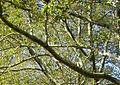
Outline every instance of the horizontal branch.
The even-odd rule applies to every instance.
[[[35,36],[30,34],[25,31],[14,25],[3,17],[2,18],[2,13],[1,13],[0,12],[0,17],[3,22],[7,24],[5,25],[7,25],[11,28],[17,32],[18,32],[23,35],[35,42],[42,46],[44,48],[54,56],[54,58],[55,58],[60,62],[66,65],[75,71],[87,77],[91,78],[95,78],[96,80],[96,78],[100,79],[101,78],[106,79],[110,81],[115,83],[116,85],[120,85],[120,80],[117,79],[109,75],[102,73],[92,73],[88,72],[77,66],[77,65],[70,61],[65,59],[65,58],[62,57],[58,54],[50,47],[44,42],[40,39],[39,39]],[[0,7],[0,11],[2,12],[2,9],[1,4]]]
[[[18,27],[14,25],[8,21],[3,17],[1,17],[1,20],[5,23],[7,23],[5,24],[9,26],[9,27],[23,35],[24,35],[33,41],[37,43],[50,52],[59,62],[63,63],[72,69],[85,76],[91,78],[96,78],[100,79],[101,78],[106,79],[117,84],[118,85],[120,85],[120,80],[117,79],[106,74],[92,73],[86,71],[79,67],[75,64],[73,62],[69,61],[64,58],[63,58],[59,55],[50,47],[46,44],[44,43],[46,42],[44,42],[36,37],[37,36],[34,36],[26,32]]]
[[[109,52],[104,52],[106,53],[99,52],[99,54],[106,56],[108,56],[117,60],[120,61],[120,58],[114,55]]]
[[[8,34],[4,36],[0,39],[0,43],[1,42],[7,37],[11,35],[16,35],[18,33],[12,33]]]
[[[42,55],[37,55],[29,58],[21,61],[13,65],[8,66],[4,66],[0,67],[0,69],[8,68],[18,66],[16,65],[22,64],[22,63],[30,60],[37,57],[42,56],[50,56],[47,54],[40,54]]]
[[[24,68],[20,69],[10,70],[9,71],[1,72],[0,73],[5,73],[3,74],[10,72],[10,71],[15,72],[21,71],[32,70],[40,70],[38,71],[42,70],[38,68]]]
[[[85,17],[74,12],[68,12],[70,16],[71,15],[75,17],[79,18],[90,23],[100,26],[105,27],[109,30],[115,32],[120,36],[120,34],[117,29],[116,31],[113,26],[109,24],[107,24],[104,22],[100,22],[92,21]]]

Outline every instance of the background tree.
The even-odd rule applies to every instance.
[[[118,12],[119,6],[119,1],[117,0],[68,0],[43,0],[43,2],[39,0],[0,0],[0,19],[1,17],[0,24],[0,46],[1,44],[0,51],[0,84],[3,85],[7,84],[40,85],[38,84],[45,85],[87,85],[87,84],[92,85],[100,85],[105,84],[103,85],[109,84],[120,85],[120,65],[119,67],[120,61],[120,47],[119,16]]]

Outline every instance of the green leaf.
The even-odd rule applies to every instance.
[[[47,5],[45,4],[42,10],[41,14],[43,14],[46,10],[47,9]]]
[[[55,7],[59,9],[63,9],[64,7],[57,4],[55,4]]]
[[[69,8],[66,4],[65,9],[69,9]]]
[[[3,17],[6,18],[9,16],[9,15],[5,13],[4,15],[3,13]]]
[[[47,7],[46,3],[43,8],[44,9],[48,8]]]
[[[120,19],[117,20],[120,21]]]
[[[57,5],[59,4],[55,4],[55,7],[59,6]]]

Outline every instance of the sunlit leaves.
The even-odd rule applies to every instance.
[[[1,16],[3,16],[5,18],[9,17],[9,15],[5,13]]]
[[[46,3],[43,7],[41,14],[42,12],[42,14],[46,11],[47,7]]]
[[[120,19],[117,20],[120,21]]]
[[[100,60],[102,60],[103,56],[99,54],[99,52],[103,52],[105,47],[104,42],[109,41],[108,45],[108,49],[107,52],[110,52],[115,54],[116,56],[117,52],[118,48],[117,49],[118,44],[117,37],[116,39],[116,34],[108,29],[108,28],[96,25],[95,23],[106,23],[110,25],[112,24],[114,28],[112,29],[116,29],[116,24],[115,24],[117,20],[113,12],[116,9],[109,5],[104,2],[100,3],[96,3],[95,1],[99,1],[97,0],[90,0],[92,1],[86,0],[51,0],[51,2],[47,4],[48,3],[43,3],[39,0],[38,1],[34,0],[12,0],[13,3],[19,5],[19,7],[7,3],[4,3],[4,8],[3,6],[4,11],[3,16],[5,18],[13,24],[24,30],[32,35],[34,35],[38,38],[45,42],[61,56],[62,57],[75,63],[76,64],[83,64],[82,68],[90,72],[93,72],[91,63],[89,61],[91,47],[95,51],[95,55],[96,63],[99,63],[96,68],[97,68],[97,73],[100,63],[101,65]],[[29,46],[35,50],[36,55],[43,54],[49,54],[47,51],[40,46],[24,36],[20,34],[16,34],[8,36],[5,36],[11,33],[16,33],[12,29],[7,26],[1,21],[0,22],[0,28],[1,26],[0,33],[0,38],[6,37],[0,42],[1,43],[0,52],[1,52],[0,59],[1,65],[13,65],[24,60],[29,57],[30,58],[32,57],[28,51],[27,46]],[[44,84],[48,85],[48,83],[52,85],[50,82],[49,78],[47,78],[43,73],[47,71],[41,72],[43,71],[39,65],[32,59],[21,64],[9,69],[8,73],[10,74],[5,78],[12,76],[10,80],[16,84],[41,84],[45,85]],[[55,60],[53,56],[50,53],[50,56],[38,56],[43,62],[46,67],[49,70],[49,74],[58,82],[67,82],[68,85],[68,81],[71,79],[70,83],[76,83],[73,80],[77,81],[78,75],[74,70],[69,69],[66,65],[59,63],[59,61]],[[69,11],[76,14],[83,16],[86,18],[90,18],[91,22],[91,23],[92,33],[90,37],[88,34],[88,22],[84,20],[78,18],[74,16],[69,15]],[[33,68],[34,67],[40,68],[40,70],[32,70],[28,71],[28,70],[17,71],[15,72],[19,75],[18,77],[15,73],[9,70],[13,69],[19,69],[25,67],[23,68],[29,67]],[[66,18],[67,23],[70,30],[75,38],[76,42],[71,38],[67,32],[65,23],[63,22]],[[79,49],[76,49],[77,45],[78,43],[85,51],[89,56],[84,56]],[[110,10],[113,10],[108,15],[104,16],[102,16]],[[92,85],[88,78],[84,81],[88,82],[85,84],[90,84]],[[21,8],[20,7],[28,8],[32,11],[27,11]],[[46,37],[48,37],[48,41],[46,42]],[[90,43],[94,44],[91,46]],[[16,75],[15,77],[11,75]],[[94,25],[92,22],[95,22]],[[118,63],[114,61],[115,62],[114,64]],[[110,68],[105,68],[108,69],[112,69]],[[94,3],[90,3],[93,1]],[[78,31],[80,31],[79,33],[78,35]],[[111,57],[107,57],[108,59]],[[118,21],[120,21],[119,18]],[[7,79],[5,80],[8,81]]]

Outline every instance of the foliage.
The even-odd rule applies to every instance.
[[[95,85],[102,84],[107,85],[105,84],[111,83],[120,84],[120,45],[120,33],[118,32],[119,26],[119,18],[116,13],[116,7],[117,3],[116,0],[50,0],[52,1],[46,0],[41,0],[43,1],[37,0],[2,0],[0,3],[0,46],[1,44],[0,51],[0,84],[3,85],[9,84],[20,85],[80,85]]]

